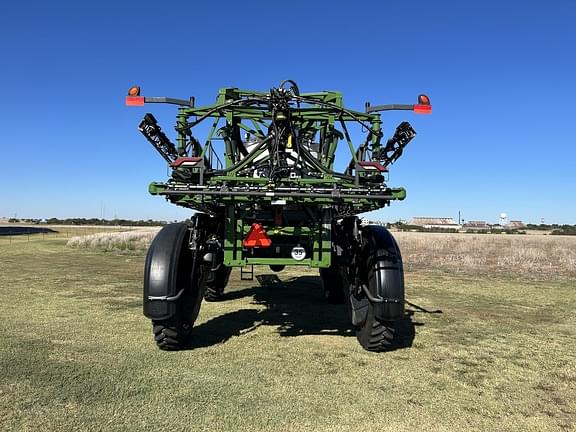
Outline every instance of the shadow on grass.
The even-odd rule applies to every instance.
[[[225,342],[232,337],[247,333],[262,325],[278,326],[278,333],[284,337],[290,337],[306,335],[355,336],[355,332],[351,325],[347,307],[342,304],[328,304],[320,297],[320,278],[316,276],[301,276],[282,281],[275,275],[262,275],[257,277],[259,285],[236,291],[226,292],[224,300],[233,300],[252,296],[254,304],[265,306],[264,310],[244,309],[219,316],[199,325],[193,329],[192,338],[188,349],[210,346]],[[411,347],[415,334],[415,326],[424,324],[415,322],[411,319],[415,311],[408,311],[404,319],[396,323],[395,349]]]

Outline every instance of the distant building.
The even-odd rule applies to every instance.
[[[509,229],[523,229],[526,227],[524,223],[521,221],[510,221],[505,227]]]
[[[436,228],[450,229],[457,230],[460,228],[460,225],[455,222],[453,218],[445,217],[415,217],[409,222],[409,226],[410,225],[420,226],[427,229]]]
[[[465,224],[463,225],[463,229],[474,230],[489,230],[490,228],[486,221],[474,221],[470,220]]]
[[[367,219],[368,218],[361,218],[361,224],[365,226],[368,225],[378,225],[382,226],[385,225],[384,222],[383,222],[379,220],[376,221]]]

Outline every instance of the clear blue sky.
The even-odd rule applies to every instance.
[[[391,171],[389,184],[408,188],[408,198],[378,212],[375,217],[390,220],[415,216],[456,216],[460,209],[464,218],[497,221],[498,213],[506,211],[512,219],[576,224],[576,1],[484,1],[322,2],[296,0],[289,2],[153,2],[149,1],[79,2],[6,2],[0,16],[0,216],[39,217],[100,217],[104,205],[106,217],[172,219],[186,217],[189,213],[147,193],[148,182],[166,179],[166,165],[135,128],[146,109],[124,107],[123,99],[129,86],[139,84],[146,95],[182,97],[196,96],[198,103],[212,103],[218,88],[226,86],[267,89],[286,78],[295,79],[303,91],[341,90],[348,106],[361,110],[366,100],[376,103],[413,103],[418,93],[429,93],[434,109],[433,116],[401,115],[384,116],[386,132],[390,134],[401,120],[410,120],[418,134]],[[175,109],[153,105],[149,108],[172,136]]]

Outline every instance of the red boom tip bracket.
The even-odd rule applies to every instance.
[[[374,161],[361,161],[357,163],[362,169],[366,171],[371,171],[386,172],[389,170],[388,169],[378,162]]]
[[[182,167],[195,167],[204,159],[201,157],[182,157],[177,159],[169,165],[173,168]]]

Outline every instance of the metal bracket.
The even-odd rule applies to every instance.
[[[192,97],[188,100],[166,97],[145,97],[145,103],[162,103],[173,104],[183,106],[194,107],[195,101],[194,97]]]
[[[366,104],[365,105],[366,113],[379,112],[379,111],[402,110],[412,110],[414,109],[414,105],[401,104],[391,104],[372,106],[368,103]]]
[[[148,296],[147,300],[152,301],[166,301],[170,302],[178,300],[182,295],[184,293],[184,289],[182,289],[174,296]]]
[[[404,301],[402,300],[397,299],[385,298],[378,296],[373,296],[370,292],[368,288],[365,284],[361,284],[360,286],[364,293],[370,302],[375,303],[404,303]]]

